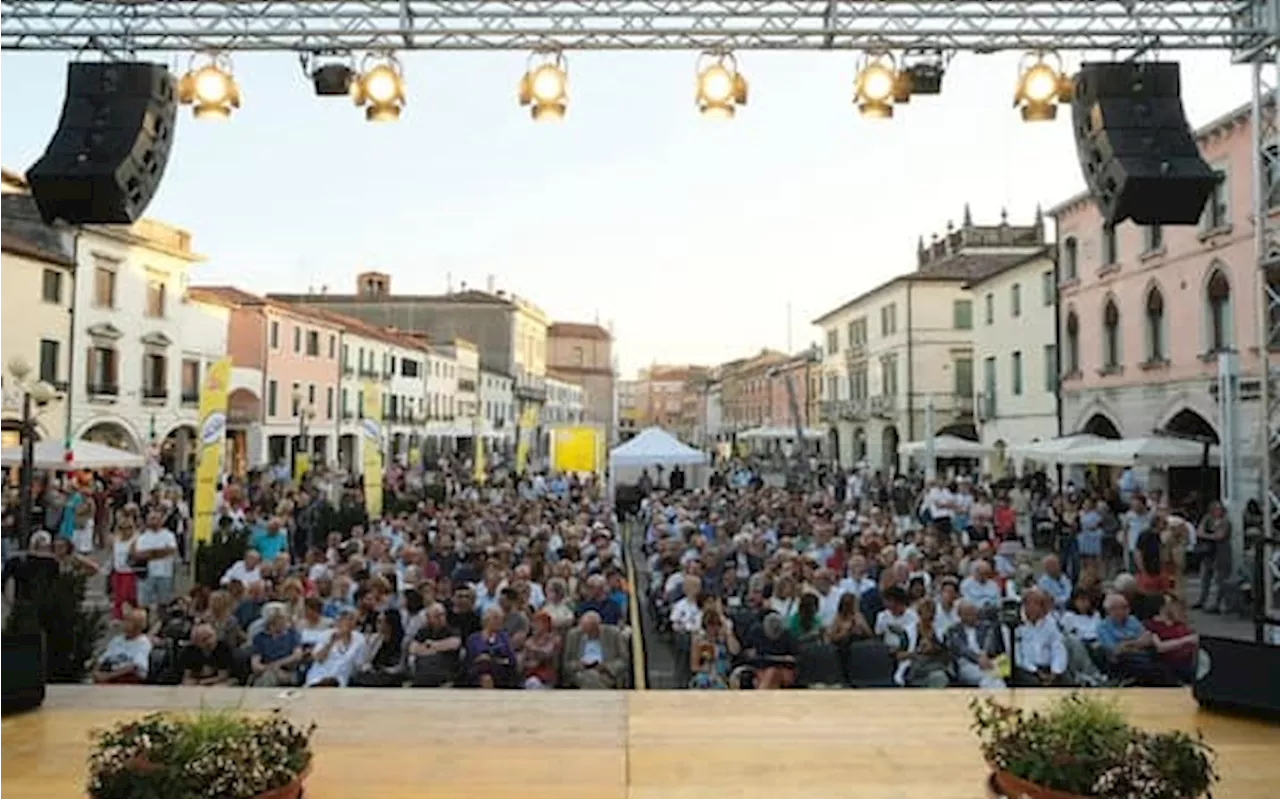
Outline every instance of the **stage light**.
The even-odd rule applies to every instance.
[[[344,64],[329,64],[318,67],[312,74],[312,79],[317,96],[346,96],[350,94],[350,90],[355,76],[352,68]]]
[[[1023,120],[1030,122],[1052,120],[1056,118],[1058,103],[1070,101],[1072,89],[1070,78],[1064,74],[1060,58],[1054,53],[1027,53],[1019,66],[1019,78],[1014,98],[1014,106],[1020,109]]]
[[[398,61],[391,53],[380,56],[369,55],[360,75],[351,85],[351,96],[356,105],[365,107],[366,120],[372,122],[398,121],[405,101],[403,72]]]
[[[567,111],[567,63],[561,51],[537,51],[530,56],[528,67],[521,78],[518,88],[518,99],[521,106],[531,106],[531,118],[537,121],[562,121]]]
[[[180,79],[178,85],[178,98],[180,103],[193,106],[193,116],[197,119],[225,120],[229,118],[233,110],[240,107],[241,101],[239,89],[233,76],[230,59],[225,53],[202,53],[193,55],[187,71]]]
[[[737,107],[747,104],[748,86],[738,67],[735,56],[726,51],[707,51],[700,56],[697,71],[695,99],[698,109],[703,116],[714,119],[730,119],[734,117]]]
[[[901,84],[893,57],[888,54],[867,54],[855,80],[854,101],[857,105],[861,114],[872,118],[887,119],[893,117],[893,104],[895,96],[901,89]]]

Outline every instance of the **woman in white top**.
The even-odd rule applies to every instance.
[[[112,539],[112,565],[109,577],[112,602],[112,614],[114,619],[122,619],[125,611],[137,605],[137,580],[132,560],[138,527],[132,516],[122,514],[116,526]]]
[[[345,609],[339,616],[333,629],[315,649],[312,656],[312,663],[307,672],[305,683],[306,687],[345,687],[351,675],[362,661],[364,649],[364,636],[355,629],[356,619],[354,611]]]
[[[779,578],[775,584],[773,596],[769,600],[770,606],[772,610],[782,616],[786,620],[793,616],[798,608],[798,600],[795,580],[787,575]]]
[[[1095,607],[1092,596],[1088,592],[1078,591],[1071,597],[1067,610],[1060,616],[1059,625],[1063,632],[1072,636],[1086,645],[1096,643],[1098,638],[1098,629],[1101,619]]]

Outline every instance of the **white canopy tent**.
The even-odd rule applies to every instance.
[[[707,463],[709,459],[706,453],[685,444],[659,427],[648,427],[629,441],[613,449],[609,454],[609,467],[637,467],[644,468],[659,465],[667,466],[682,465],[702,465]]]
[[[943,459],[956,458],[978,459],[992,452],[991,448],[981,443],[946,434],[933,437],[932,441],[934,457]],[[927,454],[930,441],[925,440],[906,442],[899,447],[900,454],[911,456],[923,456]]]
[[[1136,438],[1112,440],[1104,440],[1100,443],[1073,449],[1070,454],[1072,463],[1127,467],[1132,466],[1142,466],[1160,469],[1202,466],[1205,456],[1205,445],[1194,441],[1165,436],[1149,436]],[[1220,452],[1218,446],[1210,446],[1208,456],[1210,465],[1219,463]]]
[[[1076,456],[1076,452],[1100,447],[1114,441],[1092,434],[1084,433],[1043,440],[1023,445],[1016,445],[1010,448],[1009,455],[1017,459],[1034,461],[1041,464],[1058,465],[1067,465],[1081,463]]]
[[[707,454],[678,440],[675,436],[658,427],[648,427],[629,441],[611,450],[609,454],[609,482],[610,496],[614,495],[616,487],[621,484],[633,484],[637,482],[642,471],[646,469],[653,470],[655,466],[670,467],[677,466],[686,467],[686,487],[705,487],[708,477],[705,467],[710,460]],[[658,475],[650,473],[651,478],[657,481]]]
[[[796,436],[796,428],[790,427],[773,426],[775,427],[760,427],[751,429],[738,434],[738,439],[753,440],[794,440]],[[821,440],[826,437],[823,431],[813,428],[802,428],[802,435],[807,440]]]
[[[125,469],[141,468],[147,463],[144,456],[100,444],[84,441],[74,442],[69,458],[64,444],[56,441],[36,442],[34,449],[34,465],[37,469],[53,471],[72,471],[116,468]],[[11,447],[0,450],[0,463],[5,467],[19,467],[22,462],[22,447]]]

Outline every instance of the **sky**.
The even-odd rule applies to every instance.
[[[959,221],[967,201],[978,224],[995,222],[1004,207],[1015,224],[1083,189],[1066,107],[1054,123],[1024,124],[1011,104],[1019,55],[959,55],[950,63],[941,96],[915,98],[888,122],[860,118],[851,100],[856,53],[739,53],[739,63],[750,84],[749,104],[729,123],[699,118],[693,103],[695,53],[569,53],[569,116],[560,124],[534,124],[516,102],[516,83],[526,64],[526,53],[405,53],[407,104],[398,124],[369,124],[347,98],[316,98],[294,55],[236,55],[233,59],[244,105],[228,122],[198,122],[183,108],[166,174],[147,215],[187,228],[207,262],[193,268],[190,283],[231,283],[254,292],[353,291],[355,273],[371,268],[390,273],[394,292],[429,293],[489,283],[535,301],[555,320],[611,323],[625,374],[651,363],[717,363],[769,348],[796,350],[818,339],[810,320],[915,265],[916,241]],[[0,163],[22,171],[39,157],[57,124],[68,56],[5,52],[0,58]],[[1197,126],[1248,100],[1249,72],[1217,53],[1181,55],[1184,107]],[[179,73],[187,61],[168,58]]]

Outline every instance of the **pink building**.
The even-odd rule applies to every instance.
[[[191,295],[203,301],[222,303],[231,309],[227,347],[233,366],[228,412],[230,471],[288,463],[305,424],[307,448],[315,462],[334,462],[342,417],[337,400],[341,344],[344,328],[327,316],[299,307],[263,298],[229,286],[192,287]]]
[[[1137,437],[1161,431],[1218,438],[1222,423],[1216,396],[1219,354],[1236,353],[1242,377],[1238,415],[1241,474],[1246,497],[1260,495],[1259,475],[1262,440],[1256,301],[1260,289],[1253,236],[1250,112],[1246,105],[1198,130],[1197,135],[1204,157],[1224,178],[1197,227],[1141,227],[1125,222],[1113,230],[1105,227],[1087,193],[1071,198],[1051,211],[1057,222],[1059,254],[1062,427],[1065,432],[1090,432],[1111,437]]]

